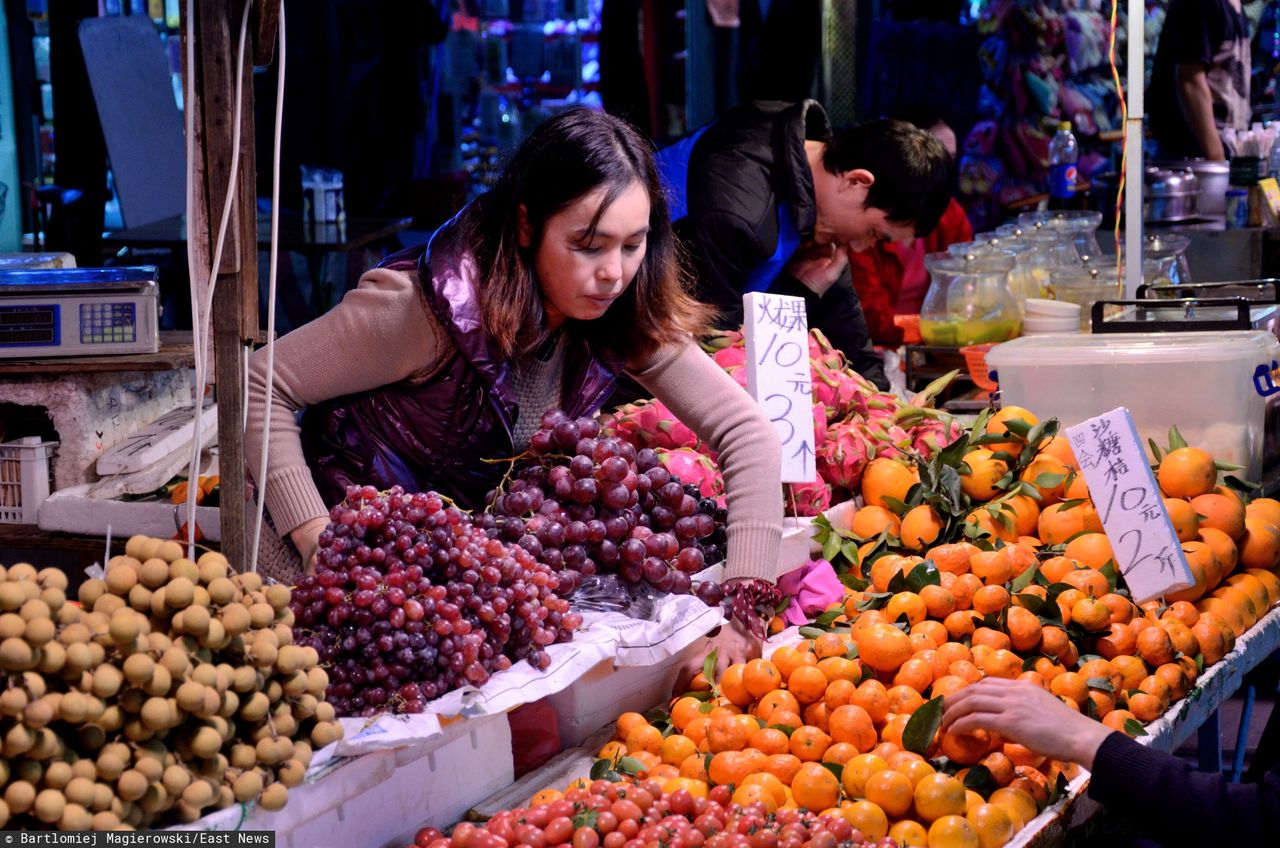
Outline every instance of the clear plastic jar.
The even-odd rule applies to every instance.
[[[1101,252],[1097,239],[1097,232],[1102,220],[1102,213],[1095,211],[1073,210],[1053,210],[1051,211],[1023,213],[1018,218],[1019,225],[1028,229],[1042,229],[1056,230],[1068,235],[1080,256],[1097,257]]]
[[[931,277],[931,284],[921,308],[920,331],[925,344],[936,346],[957,347],[963,345],[1005,341],[1018,335],[1021,322],[1018,305],[1010,289],[1009,278],[1016,264],[1012,253],[995,253],[959,258],[941,252],[927,255],[924,260]]]
[[[1157,287],[1187,285],[1193,282],[1185,253],[1190,241],[1187,237],[1175,234],[1153,234],[1146,237],[1143,249],[1142,272],[1143,283]],[[1096,260],[1091,259],[1090,266],[1098,268],[1103,276],[1114,276],[1117,260],[1115,254],[1097,256]],[[1123,264],[1123,232],[1120,255]]]
[[[1088,332],[1091,328],[1092,305],[1099,300],[1114,300],[1123,298],[1114,280],[1114,274],[1095,266],[1076,268],[1062,268],[1052,271],[1050,293],[1055,299],[1081,305],[1080,324],[1082,331]]]
[[[1145,239],[1143,254],[1143,281],[1154,286],[1186,285],[1191,283],[1192,279],[1185,253],[1190,242],[1189,237],[1173,234],[1152,234]]]

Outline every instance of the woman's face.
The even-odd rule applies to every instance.
[[[633,280],[645,256],[650,212],[649,194],[641,182],[633,181],[601,215],[594,233],[590,233],[590,225],[606,195],[604,186],[585,195],[560,212],[548,218],[535,252],[534,264],[549,327],[556,329],[567,319],[590,320],[601,317]],[[520,240],[523,247],[530,246],[531,232],[521,206]]]

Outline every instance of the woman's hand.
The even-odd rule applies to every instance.
[[[290,532],[290,539],[301,555],[304,572],[309,574],[314,572],[316,555],[318,548],[318,540],[320,535],[329,523],[329,519],[327,517],[313,519],[301,525]]]
[[[996,731],[1003,737],[1053,759],[1075,762],[1090,770],[1098,749],[1107,736],[1116,731],[1065,706],[1058,698],[1041,688],[1027,682],[988,677],[946,698],[942,729],[959,734],[980,729]]]
[[[715,650],[717,654],[717,661],[716,678],[731,664],[743,663],[761,656],[762,650],[762,640],[753,634],[735,619],[730,619],[721,626],[719,633],[711,638],[707,651]],[[689,660],[680,670],[674,692],[678,695],[689,690],[689,685],[695,676],[703,671],[705,655],[699,655]]]

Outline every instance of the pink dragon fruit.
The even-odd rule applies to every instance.
[[[656,400],[640,400],[619,408],[614,414],[610,426],[613,434],[625,439],[640,447],[673,449],[698,446],[699,440],[693,431],[676,419],[675,415],[661,402]]]
[[[815,434],[814,444],[820,444],[825,441],[828,429],[827,408],[822,403],[815,403],[813,406],[813,414]]]
[[[854,372],[847,370],[835,371],[836,385],[836,404],[838,413],[842,418],[854,413],[861,415],[865,415],[867,411],[866,389],[874,390],[874,386],[869,384]]]
[[[725,367],[724,370],[741,386],[746,389],[748,385],[748,381],[747,370],[744,364],[740,366],[733,366]]]
[[[962,433],[962,428],[952,418],[946,420],[926,419],[911,430],[913,448],[923,456],[929,458],[955,440]]]
[[[703,497],[714,497],[724,492],[723,480],[718,469],[709,457],[689,447],[681,447],[674,449],[660,448],[656,451],[660,462],[669,472],[680,479],[682,483],[696,485]]]
[[[732,330],[716,330],[703,338],[702,347],[709,352],[713,353],[720,350],[732,347],[741,347],[745,345],[745,339],[742,331]]]
[[[819,329],[809,329],[809,348],[811,362],[820,362],[828,368],[834,370],[844,370],[847,366],[844,356],[840,351],[834,348],[824,334]]]
[[[876,458],[882,458],[901,459],[905,458],[904,450],[912,446],[912,438],[904,429],[897,425],[889,422],[878,422],[870,424],[869,433],[874,440],[875,454]]]
[[[727,369],[734,366],[745,366],[746,362],[746,351],[744,346],[731,346],[719,350],[714,354],[713,358],[718,365],[723,369]]]
[[[831,506],[832,490],[830,485],[819,479],[809,483],[792,483],[784,485],[784,508],[788,515],[803,516],[816,516]]]
[[[824,406],[828,411],[828,418],[840,418],[838,402],[837,381],[832,372],[819,362],[814,361],[811,365],[812,396],[815,403]]]
[[[817,469],[822,480],[837,488],[855,490],[860,483],[863,471],[872,454],[871,447],[862,422],[848,421],[829,426],[825,440],[819,446],[817,453]]]

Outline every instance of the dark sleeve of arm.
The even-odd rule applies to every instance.
[[[1215,50],[1225,30],[1225,23],[1217,3],[1204,3],[1176,2],[1171,4],[1162,30],[1168,30],[1172,39],[1172,55],[1174,64],[1192,64],[1207,67],[1212,63]]]
[[[845,273],[821,298],[798,280],[786,274],[779,275],[770,289],[772,293],[804,297],[810,326],[822,330],[834,347],[842,351],[851,366],[859,373],[882,389],[888,389],[888,382],[885,378],[882,359],[873,349],[869,329],[847,268]]]
[[[1096,755],[1089,791],[1091,798],[1116,811],[1138,811],[1146,834],[1167,844],[1260,845],[1280,832],[1280,771],[1273,770],[1264,775],[1260,782],[1252,784],[1231,784],[1220,774],[1193,771],[1190,765],[1170,755],[1148,749],[1118,732],[1108,735]]]
[[[716,324],[722,328],[738,329],[744,320],[742,299],[749,274],[765,257],[762,246],[749,225],[738,216],[721,212],[704,212],[687,216],[676,223],[675,229],[689,255],[695,278],[695,293],[699,299],[715,308],[718,313]]]

